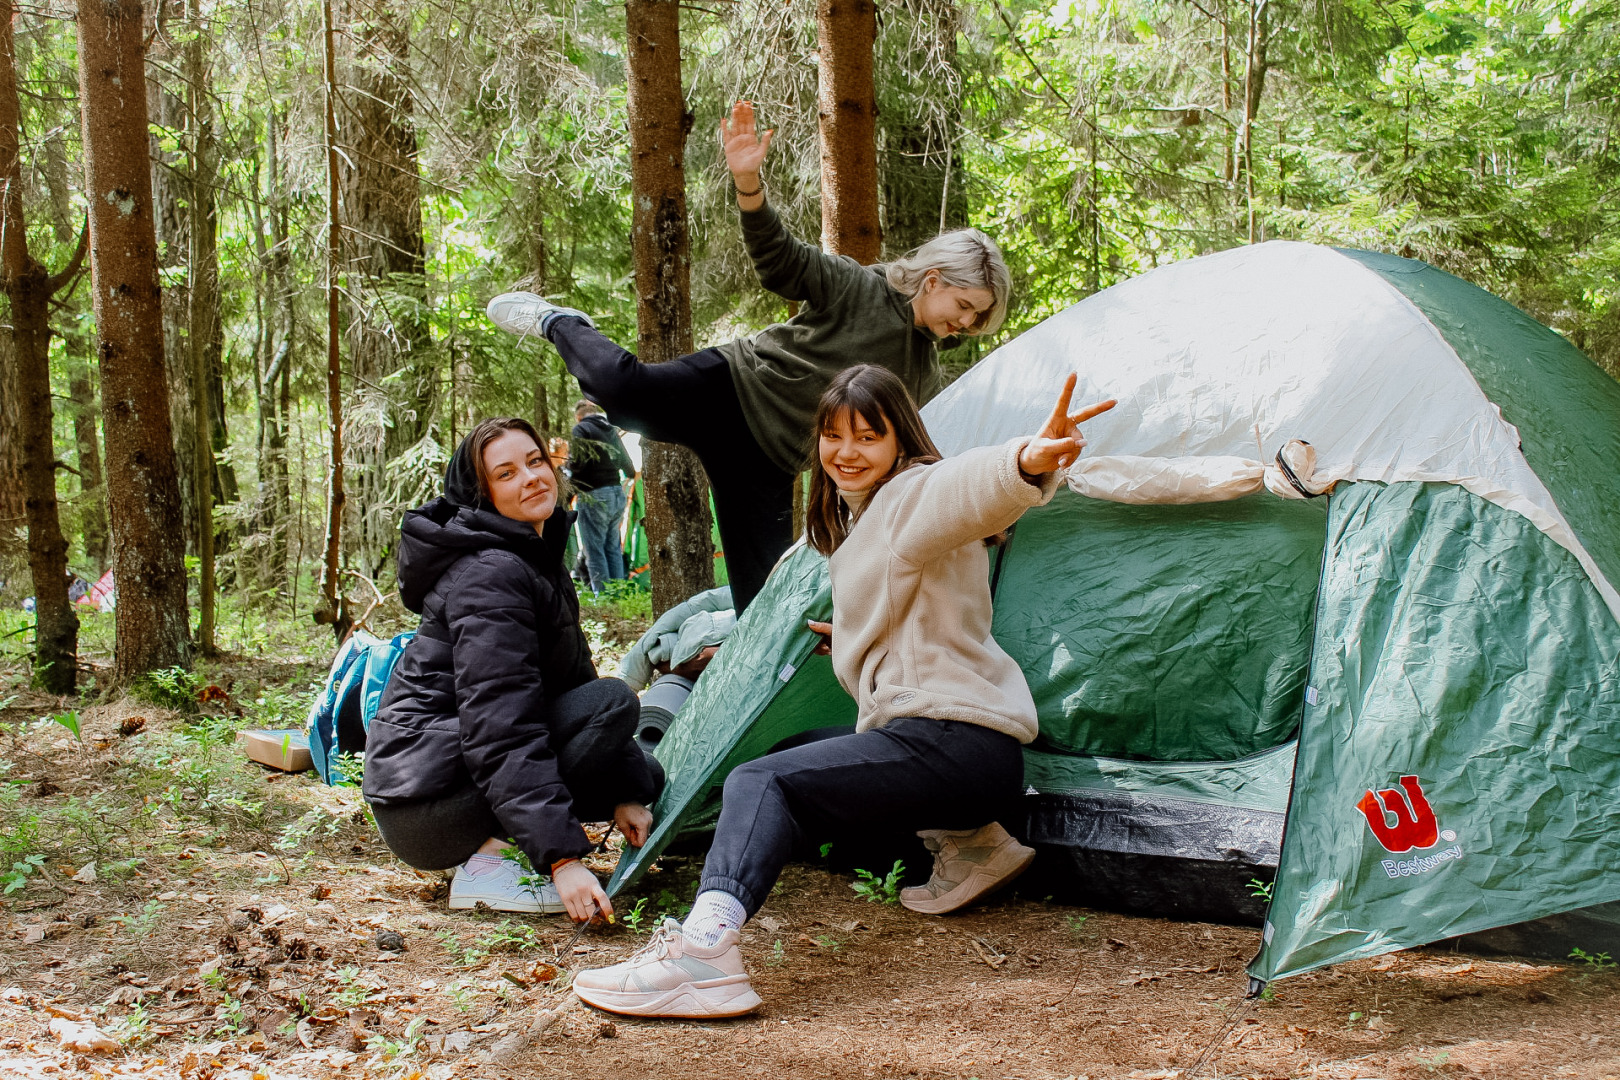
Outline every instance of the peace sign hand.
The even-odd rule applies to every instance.
[[[1043,427],[1025,446],[1019,456],[1019,467],[1026,476],[1038,476],[1072,464],[1087,444],[1079,429],[1081,423],[1113,408],[1117,402],[1112,399],[1084,408],[1074,414],[1068,413],[1070,402],[1078,377],[1071,373],[1067,378],[1055,408]]]

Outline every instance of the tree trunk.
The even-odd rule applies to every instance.
[[[1254,124],[1258,117],[1267,70],[1267,50],[1269,42],[1269,0],[1250,0],[1244,84],[1244,109],[1237,137],[1236,166],[1244,179],[1247,214],[1247,241],[1252,244],[1258,241],[1258,228],[1253,158]]]
[[[340,280],[342,253],[342,236],[339,223],[339,181],[336,112],[335,36],[331,0],[324,0],[323,11],[325,82],[325,142],[328,186],[327,337],[327,389],[329,452],[328,509],[318,607],[312,616],[317,623],[331,625],[339,642],[346,638],[350,625],[340,588],[339,565],[345,497],[343,450],[343,415],[340,338]]]
[[[873,50],[876,37],[876,12],[872,0],[817,0],[819,63],[818,108],[821,138],[823,247],[829,252],[851,256],[864,265],[874,263],[881,257],[882,237],[879,215],[876,146],[876,104],[873,73]]]
[[[397,507],[392,505],[389,462],[419,441],[430,429],[436,406],[437,373],[426,311],[425,248],[413,96],[409,79],[409,18],[379,4],[351,5],[346,38],[355,44],[343,106],[342,188],[350,307],[347,325],[349,361],[356,377],[356,402],[345,437],[351,465],[346,545],[372,568],[398,538]]]
[[[644,363],[664,362],[693,351],[690,305],[690,257],[684,167],[685,142],[692,120],[685,106],[682,87],[679,26],[680,8],[676,0],[627,0],[626,9],[629,46],[628,81],[633,219],[633,253],[638,304],[638,355]],[[706,478],[694,453],[682,447],[650,441],[643,444],[643,473],[646,483],[646,527],[650,557],[654,611],[660,613],[713,585],[713,550]]]
[[[13,29],[14,3],[0,22],[0,183],[5,187],[0,206],[0,272],[10,307],[15,360],[15,381],[21,408],[18,431],[23,447],[23,466],[29,561],[36,605],[34,681],[50,693],[72,694],[76,684],[78,622],[68,597],[67,544],[61,530],[56,493],[52,403],[50,382],[48,306],[55,288],[45,269],[28,251],[20,154],[20,104],[17,91]]]
[[[123,682],[149,671],[185,663],[189,655],[182,525],[164,363],[164,340],[148,147],[141,5],[131,0],[78,0],[78,35],[87,203],[90,209],[90,242],[108,470],[119,482],[109,488],[109,513],[118,595],[114,679]]]
[[[185,47],[189,149],[189,252],[188,339],[194,413],[193,491],[196,504],[196,550],[199,563],[199,618],[196,643],[203,656],[216,652],[214,639],[216,594],[213,509],[215,488],[213,402],[214,344],[219,339],[217,221],[214,194],[215,172],[211,111],[204,67],[202,29],[195,0],[189,0],[187,11],[190,35]]]
[[[96,420],[98,412],[91,368],[85,356],[75,353],[69,357],[70,371],[69,396],[73,403],[73,421],[82,506],[80,512],[83,552],[90,571],[98,577],[105,572],[109,557],[109,550],[103,481],[102,458]]]
[[[268,434],[266,463],[270,478],[268,509],[272,520],[269,566],[278,579],[284,578],[288,567],[288,538],[293,525],[291,510],[287,444],[290,421],[290,387],[295,327],[288,202],[284,169],[280,162],[280,133],[285,119],[272,110],[267,126],[270,195],[267,214],[271,245],[268,253],[269,329],[265,337],[270,361],[261,388],[261,398],[272,418]]]
[[[154,222],[160,279],[171,283],[161,291],[165,369],[167,376],[171,431],[185,541],[193,554],[199,534],[195,488],[197,438],[194,364],[189,344],[190,284],[187,264],[190,248],[187,166],[183,153],[174,147],[188,125],[186,97],[173,92],[170,85],[184,61],[180,51],[172,48],[174,33],[153,34],[151,64],[145,84],[148,115],[153,127],[148,138]],[[184,23],[184,0],[151,0],[159,23],[170,28]]]
[[[23,440],[20,433],[19,394],[16,379],[15,343],[9,326],[0,326],[0,558],[9,562],[12,532],[24,525],[25,506],[22,454]],[[0,563],[0,573],[6,573],[5,563]]]

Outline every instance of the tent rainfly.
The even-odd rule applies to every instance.
[[[1563,339],[1507,303],[1420,261],[1275,241],[1168,265],[1087,298],[997,350],[923,409],[931,433],[947,455],[1035,430],[1067,372],[1079,372],[1076,402],[1116,397],[1120,406],[1088,424],[1089,451],[1055,501],[1025,516],[992,565],[996,639],[1023,665],[1040,713],[1042,737],[1026,751],[1028,836],[1058,878],[1104,877],[1120,897],[1174,913],[1263,918],[1262,943],[1249,973],[1262,982],[1357,958],[1580,910],[1613,935],[1620,874],[1620,386]],[[676,834],[712,824],[725,774],[792,735],[854,718],[804,622],[831,611],[825,561],[802,545],[789,552],[690,697],[658,751],[670,777],[650,844],[623,861],[612,885],[624,888]],[[1275,870],[1269,906],[1246,898],[1241,885]]]

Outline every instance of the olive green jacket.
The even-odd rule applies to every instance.
[[[910,299],[887,283],[883,265],[863,266],[849,257],[828,255],[791,235],[770,205],[741,215],[744,240],[763,287],[802,306],[789,321],[767,327],[752,336],[716,347],[728,359],[736,391],[752,434],[774,463],[790,473],[805,469],[814,445],[813,420],[821,395],[837,373],[855,364],[878,364],[899,376],[920,406],[940,388],[935,338],[915,324]]]

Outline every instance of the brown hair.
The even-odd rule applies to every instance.
[[[894,467],[869,490],[866,504],[888,480],[909,467],[936,462],[943,457],[929,436],[915,404],[901,380],[889,370],[871,365],[858,365],[840,372],[822,395],[812,428],[816,437],[831,429],[836,418],[845,411],[861,417],[881,437],[894,427],[899,451]],[[818,462],[813,469],[806,509],[806,525],[809,545],[828,557],[842,544],[859,515],[852,512]]]
[[[479,423],[467,436],[467,443],[476,480],[480,501],[492,503],[484,452],[488,445],[509,431],[523,432],[533,439],[547,465],[552,469],[556,481],[558,507],[565,507],[572,494],[566,478],[556,464],[544,440],[530,422],[521,418],[507,417],[487,419]]]

